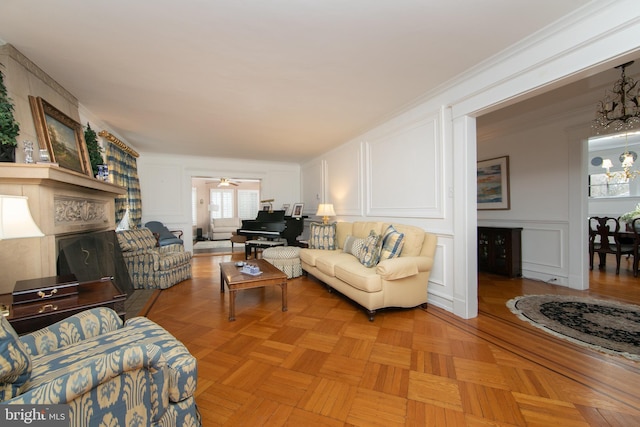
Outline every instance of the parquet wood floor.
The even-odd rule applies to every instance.
[[[280,288],[271,287],[239,291],[236,300],[236,322],[228,322],[228,292],[220,295],[218,262],[235,260],[243,255],[206,255],[193,258],[193,279],[162,291],[146,315],[180,339],[198,359],[198,385],[195,397],[205,426],[633,426],[640,425],[640,363],[582,348],[553,337],[517,319],[505,306],[506,300],[521,294],[545,293],[591,295],[640,304],[640,280],[632,277],[629,260],[618,277],[610,267],[606,272],[593,271],[590,291],[582,292],[525,279],[511,279],[481,274],[479,286],[480,316],[466,321],[438,308],[381,311],[371,323],[362,310],[340,295],[328,292],[315,278],[298,278],[288,282],[289,310],[282,313]]]

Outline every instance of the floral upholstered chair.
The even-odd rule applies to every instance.
[[[200,426],[202,422],[194,400],[197,378],[197,362],[182,343],[157,324],[143,317],[132,318],[124,324],[113,310],[102,307],[82,312],[41,330],[18,337],[6,318],[0,316],[0,403],[5,404],[66,404],[69,408],[70,426]]]
[[[139,289],[165,289],[191,277],[191,252],[185,251],[184,246],[180,244],[173,244],[159,247],[156,245],[157,241],[151,230],[144,228],[133,230],[117,231],[118,242],[134,288]]]

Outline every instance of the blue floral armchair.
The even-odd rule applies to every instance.
[[[18,337],[8,321],[0,315],[0,403],[5,404],[68,404],[70,426],[132,426],[200,426],[201,422],[194,398],[197,379],[197,362],[184,345],[157,324],[143,317],[132,318],[124,324],[113,310],[106,308],[96,308],[78,314],[36,332]]]
[[[134,289],[165,289],[191,277],[191,252],[185,250],[183,244],[174,244],[158,247],[156,239],[151,230],[146,228],[132,230],[125,230],[116,232],[121,252],[127,266]]]

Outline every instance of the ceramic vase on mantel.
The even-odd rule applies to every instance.
[[[15,153],[16,147],[11,145],[0,144],[0,162],[11,162],[15,163]]]

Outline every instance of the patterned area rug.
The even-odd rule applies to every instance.
[[[231,241],[229,240],[220,240],[216,241],[200,241],[195,243],[193,247],[193,254],[214,253],[218,253],[231,252],[232,248]],[[233,252],[244,252],[244,243],[233,243]]]
[[[620,355],[640,362],[640,306],[590,298],[555,295],[528,295],[515,298],[507,302],[507,307],[520,318],[545,331],[574,343],[611,354]]]

